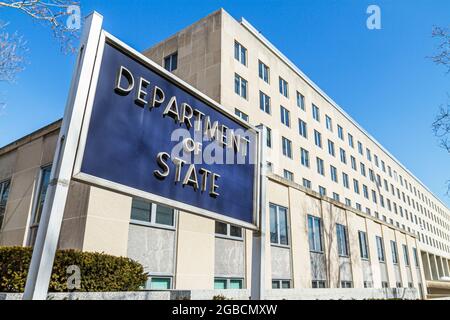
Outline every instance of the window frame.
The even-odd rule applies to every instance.
[[[271,215],[271,208],[275,208],[276,209],[275,214],[276,212],[276,238],[277,236],[276,242],[272,242],[272,232],[271,217],[269,217],[269,230],[270,244],[274,246],[286,247],[290,247],[290,243],[291,237],[290,233],[289,210],[288,208],[274,203],[269,203],[269,215]],[[286,213],[286,243],[281,243],[281,235],[280,214],[280,209],[284,209]]]
[[[159,223],[156,222],[156,217],[157,209],[159,204],[154,203],[150,201],[136,197],[132,201],[135,199],[141,201],[146,202],[150,204],[150,221],[146,221],[142,220],[134,219],[131,216],[133,208],[133,202],[131,207],[130,216],[130,224],[143,226],[156,228],[170,230],[176,230],[178,214],[178,210],[174,208],[171,208],[167,206],[163,206],[173,210],[173,220],[172,218],[173,223],[172,225],[168,225]]]

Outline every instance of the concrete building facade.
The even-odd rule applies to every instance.
[[[291,62],[245,20],[238,21],[221,9],[145,51],[145,55],[204,93],[238,116],[254,125],[263,124],[267,134],[266,149],[268,180],[266,198],[266,236],[265,286],[272,289],[331,288],[414,288],[424,298],[427,294],[444,294],[450,290],[450,285],[443,280],[450,275],[450,211],[444,204]],[[146,287],[157,289],[247,289],[251,287],[252,232],[237,227],[76,182],[71,182],[59,244],[59,248],[76,248],[88,251],[101,251],[138,260],[151,275]],[[33,245],[60,125],[58,121],[0,149],[0,245]]]

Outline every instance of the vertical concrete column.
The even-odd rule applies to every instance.
[[[433,278],[431,270],[431,265],[430,261],[429,254],[425,252],[421,252],[420,255],[422,258],[422,264],[423,264],[425,280],[433,280]]]
[[[445,275],[448,277],[450,277],[449,262],[449,260],[445,258],[443,258],[444,268]]]
[[[440,276],[443,277],[445,276],[445,271],[443,262],[443,258],[440,256],[438,256],[438,257]]]
[[[439,280],[439,274],[437,268],[437,260],[435,255],[434,254],[430,254],[431,256],[430,260],[431,262],[431,269],[433,277],[433,280]]]

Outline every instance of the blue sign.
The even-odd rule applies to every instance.
[[[254,225],[257,185],[256,132],[243,122],[221,110],[219,106],[146,59],[106,41],[104,45],[93,101],[82,153],[80,174],[125,187],[128,190],[138,190],[140,196],[147,194],[179,204],[177,209],[195,208],[200,213],[207,213],[216,218],[215,214]]]

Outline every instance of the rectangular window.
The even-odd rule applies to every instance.
[[[321,186],[319,186],[319,194],[322,196],[326,196],[327,192],[325,187]]]
[[[301,110],[305,111],[305,98],[301,93],[297,91],[297,105]]]
[[[235,115],[242,119],[244,121],[248,122],[249,120],[249,116],[245,113],[236,108],[235,109]]]
[[[259,70],[259,77],[264,81],[267,83],[269,83],[269,67],[262,62],[260,61],[258,62]]]
[[[135,198],[132,200],[131,217],[131,221],[142,223],[148,225],[161,225],[173,227],[175,224],[174,213],[174,209],[162,205],[151,203],[151,202]]]
[[[169,55],[164,58],[164,68],[169,71],[171,72],[177,69],[177,65],[178,53],[176,52]]]
[[[367,186],[363,184],[363,194],[366,199],[369,199],[368,187]]]
[[[330,174],[332,181],[336,182],[336,183],[338,182],[337,171],[336,167],[335,167],[331,165],[330,166]]]
[[[333,131],[332,128],[332,120],[327,114],[326,117],[326,127],[329,131]]]
[[[360,167],[361,175],[365,177],[366,175],[366,169],[364,164],[362,163],[360,163]]]
[[[376,237],[377,250],[378,260],[380,262],[385,262],[385,258],[384,247],[383,240],[381,237],[377,236]]]
[[[343,184],[345,188],[349,189],[349,179],[347,174],[343,172],[342,177],[343,175]]]
[[[317,252],[321,253],[323,252],[322,241],[321,220],[320,218],[310,215],[308,215],[308,234],[310,251],[313,252]]]
[[[149,289],[156,290],[167,290],[171,289],[172,283],[172,278],[170,277],[150,276],[148,280],[147,281],[146,287]]]
[[[369,253],[368,249],[367,238],[366,233],[362,231],[358,231],[359,241],[360,250],[360,254],[362,259],[369,259]]]
[[[266,129],[266,146],[270,148],[272,147],[272,132],[270,128],[265,126],[264,128]]]
[[[271,114],[271,101],[270,97],[261,91],[259,92],[260,108],[260,109],[268,114]]]
[[[354,142],[353,137],[349,132],[348,137],[348,142],[350,147],[353,148],[354,148]]]
[[[6,210],[6,206],[8,199],[10,188],[11,181],[7,180],[0,183],[0,232],[2,227]]]
[[[287,289],[291,288],[291,281],[289,280],[272,280],[272,289]]]
[[[351,166],[353,170],[357,171],[357,166],[355,157],[351,156],[350,155],[351,161]]]
[[[247,90],[248,84],[247,80],[246,80],[237,74],[235,72],[235,82],[234,80],[235,86],[235,93],[242,97],[242,98],[247,99]]]
[[[339,194],[338,194],[334,192],[333,193],[333,199],[338,202],[340,201],[340,197]]]
[[[288,245],[288,225],[287,208],[273,204],[270,204],[270,235],[271,243],[276,244],[284,245]]]
[[[217,290],[224,289],[243,289],[243,279],[235,278],[214,278],[214,289],[219,289]]]
[[[322,144],[321,133],[316,130],[314,130],[314,135],[316,147],[317,145],[320,148],[322,148]]]
[[[344,149],[340,148],[340,158],[341,162],[345,164],[347,163],[346,152]]]
[[[303,178],[302,183],[303,183],[303,187],[304,187],[308,189],[312,189],[311,181],[307,179]]]
[[[419,262],[418,257],[417,248],[414,247],[413,250],[413,254],[414,262],[416,267],[419,267]]]
[[[235,41],[234,46],[234,56],[237,61],[246,66],[247,64],[247,49],[239,43],[240,42]]]
[[[312,288],[326,288],[326,281],[324,280],[313,280],[312,283]]]
[[[299,120],[299,132],[300,136],[304,137],[306,140],[308,135],[307,132],[307,123],[304,121],[300,119]]]
[[[288,85],[287,81],[280,77],[279,78],[279,90],[281,94],[287,98],[288,96]]]
[[[403,250],[404,260],[405,266],[409,266],[410,264],[409,255],[407,246],[403,244],[402,246]]]
[[[243,237],[242,228],[237,226],[225,223],[219,221],[215,221],[215,234],[221,237],[227,237],[237,239],[242,239]]]
[[[354,179],[353,180],[354,187],[354,191],[357,195],[358,194],[360,193],[359,184],[358,180]]]
[[[366,153],[367,159],[368,161],[372,161],[371,152],[367,147],[366,149]]]
[[[284,168],[283,174],[285,179],[289,180],[290,181],[294,181],[294,174],[292,172],[285,169]]]
[[[335,156],[335,151],[334,142],[330,140],[328,140],[328,152],[331,156]]]
[[[338,130],[338,135],[339,139],[344,140],[344,136],[343,129],[340,125],[337,126]]]
[[[287,109],[282,106],[280,106],[280,108],[281,122],[288,127],[290,127],[290,113]]]
[[[320,122],[320,111],[318,107],[316,105],[312,104],[312,111],[313,119],[319,122]]]
[[[41,169],[40,178],[39,188],[37,194],[37,199],[33,220],[33,224],[37,225],[40,221],[41,216],[43,209],[48,186],[50,181],[51,167],[52,166],[48,166]]]
[[[362,156],[363,154],[363,146],[361,142],[359,140],[358,143],[358,151]]]
[[[316,160],[317,168],[317,172],[321,175],[325,176],[324,162],[321,158],[317,157]]]
[[[350,281],[341,281],[340,284],[340,288],[352,288],[352,282]]]
[[[309,152],[305,149],[301,148],[301,164],[304,166],[309,168],[310,167]]]
[[[282,149],[283,155],[287,157],[292,159],[292,142],[288,139],[284,137],[282,137]]]
[[[339,256],[341,256],[348,257],[349,255],[348,245],[347,236],[347,230],[346,226],[340,224],[336,224],[337,239],[338,247],[338,252]]]
[[[390,242],[391,246],[392,260],[394,264],[398,264],[398,256],[396,242],[392,240]]]

